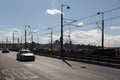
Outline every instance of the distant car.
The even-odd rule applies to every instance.
[[[7,48],[3,48],[2,51],[2,53],[9,53],[9,49]]]
[[[35,61],[35,55],[29,50],[24,49],[20,50],[17,54],[17,60],[30,60]]]

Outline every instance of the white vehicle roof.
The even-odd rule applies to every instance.
[[[31,51],[27,49],[26,49],[22,49],[19,51]]]

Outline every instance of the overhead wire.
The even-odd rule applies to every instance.
[[[81,20],[89,19],[93,17],[97,16],[97,14],[93,14],[95,15],[92,15],[85,17],[74,20],[75,19],[68,19],[64,18],[64,20],[67,20],[71,22],[64,24],[64,27],[71,24],[73,26],[77,26],[71,23],[73,23],[77,22]],[[105,19],[105,21],[113,20],[118,19],[120,18],[120,16],[118,16],[114,17]],[[110,10],[105,11],[102,13],[106,13],[120,9],[120,7],[116,7],[118,8],[114,8]],[[99,22],[101,21],[98,21],[89,23],[86,24],[81,26],[81,27],[91,25],[97,23],[95,22]],[[50,27],[53,28],[54,31],[54,28],[57,28],[61,25],[58,25]],[[52,32],[54,32],[54,34],[60,32],[60,30],[57,30]],[[42,32],[47,30],[49,28],[45,28],[47,29],[42,30]],[[73,29],[78,28],[80,27],[72,27],[74,28],[70,28]]]
[[[120,9],[120,7],[115,7],[117,8],[114,8],[110,10],[108,10],[102,13],[107,13],[113,11]]]

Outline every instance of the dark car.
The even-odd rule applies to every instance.
[[[3,48],[2,51],[2,53],[9,53],[9,49],[7,48]]]
[[[24,49],[20,50],[17,54],[17,60],[30,60],[35,61],[35,55],[29,50]]]

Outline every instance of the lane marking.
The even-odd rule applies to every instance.
[[[1,72],[5,75],[5,79],[8,80],[15,80],[15,78],[11,73],[9,70],[1,70]]]
[[[22,72],[28,76],[28,78],[32,79],[35,78],[39,78],[39,77],[28,70],[24,68],[20,68],[21,71],[24,71]]]
[[[27,63],[29,64],[23,64],[29,67],[32,67],[34,65],[31,63]]]
[[[21,72],[21,71],[17,69],[12,69],[12,72],[17,78],[22,79],[29,79],[22,73]]]
[[[30,71],[24,68],[15,68],[13,69],[9,69],[11,70],[5,69],[1,70],[2,74],[3,74],[6,80],[15,80],[20,79],[24,80],[25,78],[25,80],[34,79],[38,78],[39,80],[39,77]]]

